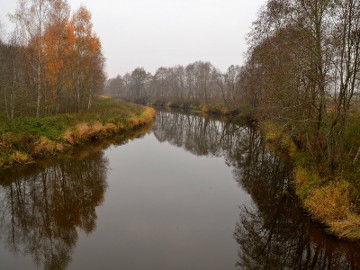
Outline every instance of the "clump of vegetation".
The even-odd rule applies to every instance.
[[[309,191],[304,201],[305,208],[311,209],[312,213],[314,214],[321,220],[329,222],[336,222],[344,220],[350,212],[349,188],[349,184],[345,181],[337,181],[328,183],[322,186],[315,187]]]
[[[354,202],[354,192],[354,187],[348,180],[342,179],[332,179],[321,177],[316,169],[310,169],[306,168],[302,165],[296,165],[294,176],[296,187],[296,193],[302,201],[305,208],[312,216],[316,220],[329,226],[328,231],[341,237],[352,239],[357,239],[360,235],[360,215],[359,215]]]
[[[82,144],[89,141],[95,140],[150,123],[155,118],[155,110],[151,108],[112,99],[108,98],[100,98],[95,103],[92,109],[70,114],[61,114],[54,116],[35,118],[28,117],[16,118],[12,122],[0,121],[0,168],[8,167],[17,164],[22,164],[31,162],[36,158],[54,154],[58,152],[62,152],[72,146]]]

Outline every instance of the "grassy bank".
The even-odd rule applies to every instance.
[[[0,170],[0,184],[4,186],[10,185],[15,178],[21,178],[43,172],[44,168],[48,168],[53,166],[66,160],[83,160],[104,150],[105,150],[111,146],[117,146],[125,144],[130,141],[143,136],[151,131],[153,125],[149,124],[139,126],[139,127],[115,134],[111,136],[107,136],[99,140],[95,140],[82,145],[78,145],[77,147],[72,147],[63,152],[57,152],[56,155],[40,159],[38,159],[34,162],[25,166],[14,166],[10,168]]]
[[[260,123],[261,129],[264,133],[268,144],[277,154],[292,162],[293,166],[293,170],[295,191],[305,210],[311,215],[312,219],[325,225],[328,232],[341,238],[356,240],[360,239],[360,190],[358,178],[360,170],[353,165],[351,161],[344,157],[344,162],[334,171],[330,172],[326,170],[324,166],[315,162],[308,154],[301,149],[298,149],[292,139],[278,127],[274,123],[268,122]],[[352,135],[357,134],[354,129],[359,129],[360,125],[358,117],[351,120],[348,129],[348,140],[352,140],[357,139]]]
[[[155,110],[149,107],[142,106],[108,98],[100,98],[94,105],[92,109],[76,113],[37,118],[23,117],[8,121],[4,118],[0,120],[0,168],[4,168],[13,166],[17,164],[24,164],[33,162],[37,159],[46,156],[53,155],[59,152],[63,152],[71,147],[95,140],[138,127],[151,122],[155,116]]]

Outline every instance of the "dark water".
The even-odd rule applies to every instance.
[[[360,269],[360,244],[341,241],[326,235],[322,228],[310,222],[302,212],[293,196],[288,192],[290,180],[286,166],[264,146],[263,138],[256,130],[251,128],[181,113],[159,112],[152,131],[143,129],[144,135],[130,134],[128,140],[122,136],[90,145],[59,158],[1,174],[0,186],[0,269],[79,269],[169,270],[280,269]]]

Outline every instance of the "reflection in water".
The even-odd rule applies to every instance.
[[[1,175],[0,188],[0,238],[12,253],[23,255],[30,254],[37,265],[44,269],[59,270],[66,269],[71,259],[73,250],[78,239],[78,228],[88,234],[93,232],[96,227],[96,207],[102,203],[107,185],[106,178],[108,167],[108,162],[102,150],[112,144],[120,145],[149,131],[152,125],[149,125],[127,134],[123,134],[90,144],[82,149],[75,149],[56,160],[52,159],[40,161],[34,166],[19,168]]]
[[[153,128],[153,131],[157,139],[161,142],[168,141],[173,145],[178,147],[182,147],[186,150],[196,155],[201,156],[211,155],[214,156],[223,156],[232,155],[232,151],[237,144],[241,143],[244,131],[245,133],[248,128],[225,122],[213,120],[207,116],[207,118],[176,112],[159,111],[157,115],[157,120]]]
[[[234,226],[235,230],[233,235],[238,245],[238,260],[233,262],[234,268],[247,269],[360,269],[360,242],[352,243],[338,240],[325,234],[323,228],[311,222],[304,215],[297,201],[291,193],[291,180],[287,166],[267,149],[261,135],[253,128],[182,113],[159,111],[153,130],[154,136],[161,142],[167,142],[199,156],[210,156],[223,157],[226,163],[232,170],[234,178],[241,188],[251,195],[251,201],[239,208],[239,220]],[[135,133],[91,144],[80,151],[68,153],[65,157],[39,163],[35,166],[18,169],[14,172],[0,175],[0,238],[14,254],[30,254],[35,262],[44,269],[66,269],[70,262],[78,237],[79,230],[89,233],[94,232],[96,225],[96,207],[102,203],[107,185],[106,178],[109,163],[102,150],[112,144],[119,145],[125,143],[127,138],[136,138],[139,134],[149,131],[149,126]],[[163,195],[166,202],[166,192],[172,193],[164,188],[162,193],[156,194],[159,198],[159,207],[168,214],[173,210],[170,205],[168,210],[163,205]],[[123,201],[129,203],[122,206],[123,211],[131,213],[134,209],[126,198],[134,196],[131,192]],[[138,223],[149,224],[148,215],[136,215]],[[212,238],[206,232],[207,223],[199,223],[203,229],[202,235],[207,238]],[[187,209],[183,209],[181,202],[176,209],[178,213],[186,213]],[[115,222],[114,226],[121,226],[117,220],[108,217],[110,222]],[[137,257],[139,253],[127,254],[127,250],[121,250],[127,255]],[[222,220],[218,223],[229,223],[231,228],[233,221]],[[138,228],[137,224],[129,222],[131,228]],[[160,186],[168,180],[151,184]],[[140,242],[144,245],[154,246],[154,242],[146,243]],[[130,202],[142,202],[141,197]],[[147,231],[158,233],[155,228]],[[198,189],[204,188],[198,181]],[[200,252],[208,255],[208,249]],[[159,222],[162,222],[163,216],[159,215]],[[140,235],[145,231],[135,231]],[[153,224],[157,223],[151,215]],[[109,249],[113,247],[109,242]]]
[[[45,169],[39,174],[21,175],[17,176],[9,185],[2,187],[1,192],[2,200],[0,206],[2,211],[1,222],[1,236],[13,253],[25,254],[30,253],[37,264],[43,264],[43,269],[65,269],[71,258],[72,250],[77,240],[77,227],[88,233],[92,232],[96,226],[96,215],[95,208],[102,202],[106,186],[105,178],[107,166],[107,162],[100,151],[83,160],[69,159]]]
[[[153,131],[160,142],[167,141],[174,145],[181,147],[197,155],[204,155],[223,156],[227,164],[233,168],[234,177],[241,187],[252,196],[252,204],[240,206],[240,219],[235,228],[234,236],[239,245],[239,260],[236,265],[240,269],[360,269],[360,242],[353,242],[341,241],[325,234],[324,229],[313,223],[304,215],[297,201],[289,190],[291,185],[289,171],[282,161],[268,150],[265,145],[262,136],[255,129],[247,127],[240,127],[232,123],[221,122],[196,116],[177,113],[159,112]]]
[[[289,178],[286,169],[280,160],[268,151],[261,140],[261,135],[248,135],[248,143],[243,144],[253,146],[241,151],[247,155],[238,156],[235,160],[239,162],[234,173],[236,179],[247,192],[252,196],[253,205],[241,207],[240,220],[236,227],[234,235],[240,247],[238,269],[359,269],[360,243],[352,243],[338,240],[325,234],[323,228],[311,222],[304,215],[296,199],[288,191]],[[255,132],[250,130],[249,134]]]
[[[252,196],[253,205],[241,207],[240,220],[236,227],[234,235],[240,247],[238,269],[359,269],[359,243],[353,243],[341,241],[326,235],[323,229],[309,221],[304,215],[296,199],[288,192],[289,178],[286,168],[280,160],[269,152],[262,141],[262,137],[253,130],[249,130],[249,135],[244,140],[244,144],[250,147],[239,149],[239,153],[245,153],[234,158],[237,164],[234,176],[244,189]]]

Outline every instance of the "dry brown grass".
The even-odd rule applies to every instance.
[[[74,136],[76,141],[77,141],[83,138],[88,136],[89,135],[91,131],[91,127],[86,123],[79,123],[81,124],[77,124],[75,127],[73,135]]]
[[[42,157],[64,151],[70,147],[109,136],[124,131],[128,131],[136,127],[151,123],[155,117],[155,110],[151,108],[116,100],[106,97],[101,97],[90,110],[80,112],[71,114],[61,114],[53,116],[37,118],[21,118],[14,120],[13,125],[10,132],[8,126],[4,125],[0,125],[0,168],[10,167],[16,164],[26,162],[27,158],[23,155],[27,155],[29,159]]]
[[[76,125],[76,126],[65,131],[64,136],[64,140],[72,145],[79,144],[85,141],[98,137],[100,137],[106,133],[106,129],[104,125],[99,122],[98,122],[91,123],[81,123]]]
[[[30,158],[28,154],[19,152],[20,151],[16,151],[11,155],[11,159],[15,162],[21,164],[23,164],[29,162]]]
[[[64,136],[64,140],[72,145],[79,144],[85,141],[87,141],[96,137],[100,137],[106,133],[106,129],[104,125],[97,121],[93,123],[80,123],[76,125],[76,126],[65,131]]]
[[[350,192],[353,188],[348,180],[341,177],[338,179],[328,179],[325,177],[321,177],[315,166],[311,167],[300,158],[304,155],[299,152],[296,146],[289,136],[288,136],[273,123],[267,122],[263,122],[261,127],[265,134],[266,140],[272,150],[280,156],[285,156],[286,160],[296,160],[294,170],[295,190],[302,203],[304,208],[312,215],[312,218],[327,226],[329,232],[342,238],[353,239],[360,239],[360,218],[353,206]]]
[[[118,132],[122,130],[125,130],[125,126],[121,123],[113,124],[115,123],[109,123],[103,124],[98,121],[88,123],[79,123],[74,127],[67,129],[64,133],[63,139],[68,143],[72,145],[80,144],[87,141],[107,136]],[[156,112],[153,108],[145,107],[145,109],[140,115],[136,116],[132,115],[125,120],[127,129],[132,129],[139,126],[152,122],[155,116]]]
[[[330,232],[334,233],[334,234],[339,236],[340,238],[344,238],[358,240],[360,237],[360,217],[358,214],[350,213],[347,217],[346,219],[339,221],[335,221],[330,223]]]
[[[115,134],[118,130],[122,128],[123,127],[119,128],[114,124],[112,123],[107,123],[105,126],[106,133]]]
[[[46,153],[49,154],[53,153],[56,149],[56,143],[45,137],[41,136],[40,136],[37,142],[34,144],[32,152],[34,156],[42,155]]]
[[[351,186],[347,181],[341,180],[334,180],[328,183],[313,171],[310,171],[301,167],[297,167],[295,171],[296,193],[302,201],[305,209],[311,214],[314,219],[328,226],[328,231],[342,238],[353,239],[360,239],[360,216],[355,211],[351,202],[350,194]]]
[[[343,181],[336,181],[320,187],[310,190],[307,197],[304,201],[304,206],[308,209],[321,221],[328,223],[345,220],[350,213],[349,183]]]
[[[61,152],[63,152],[65,150],[65,146],[61,143],[56,143],[56,148],[55,146],[56,150],[56,151]]]
[[[138,116],[133,116],[128,118],[126,122],[128,128],[133,128],[149,123],[154,119],[156,112],[153,108],[149,107],[145,107],[145,110]]]

